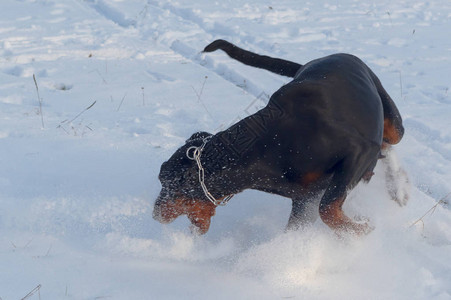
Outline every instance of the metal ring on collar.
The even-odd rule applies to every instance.
[[[186,156],[191,160],[196,160],[196,155],[198,154],[199,148],[200,147],[192,146],[188,148],[186,152]],[[190,156],[190,151],[193,150],[192,152],[192,156]]]

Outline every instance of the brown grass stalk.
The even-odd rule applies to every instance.
[[[41,117],[42,128],[44,128],[44,124],[42,108],[42,98],[40,97],[39,90],[35,74],[33,74],[33,78],[35,85],[38,99],[39,105],[39,113]]]

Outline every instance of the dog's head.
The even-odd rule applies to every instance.
[[[191,147],[198,147],[202,145],[204,139],[212,134],[204,132],[199,132],[192,135],[190,139],[171,156],[168,161],[163,163],[160,170],[159,177],[162,186],[162,190],[155,202],[153,214],[154,219],[162,223],[169,223],[175,220],[178,216],[186,214],[189,219],[199,233],[203,234],[208,231],[211,217],[215,214],[215,210],[216,206],[207,199],[203,192],[199,182],[199,172],[197,162],[187,157],[187,150]]]

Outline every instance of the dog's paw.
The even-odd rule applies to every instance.
[[[351,221],[347,222],[341,226],[337,228],[336,232],[338,236],[339,236],[343,237],[348,235],[355,236],[362,236],[367,235],[372,232],[375,228],[374,226],[370,225],[370,223],[369,218],[365,217],[357,217],[355,218],[357,222]]]
[[[372,232],[375,228],[368,223],[370,222],[366,222],[364,223],[355,223],[351,224],[347,230],[348,233],[359,236],[367,235]]]

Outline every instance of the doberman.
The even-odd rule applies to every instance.
[[[335,54],[314,60],[304,65],[276,58],[256,54],[242,49],[224,40],[217,40],[205,47],[204,52],[212,52],[219,49],[227,53],[230,57],[250,66],[264,69],[294,79],[273,93],[266,107],[238,122],[229,128],[214,135],[204,132],[194,133],[161,167],[159,177],[162,189],[155,203],[153,217],[163,223],[168,223],[185,213],[200,235],[207,232],[216,206],[224,203],[233,195],[247,189],[254,189],[292,198],[292,210],[286,229],[296,229],[312,220],[308,211],[314,198],[320,197],[319,215],[323,222],[338,233],[344,231],[361,234],[371,231],[369,225],[356,223],[344,214],[342,207],[349,190],[362,180],[369,181],[383,147],[399,143],[404,133],[401,116],[397,108],[377,77],[368,66],[357,57],[347,54]]]

